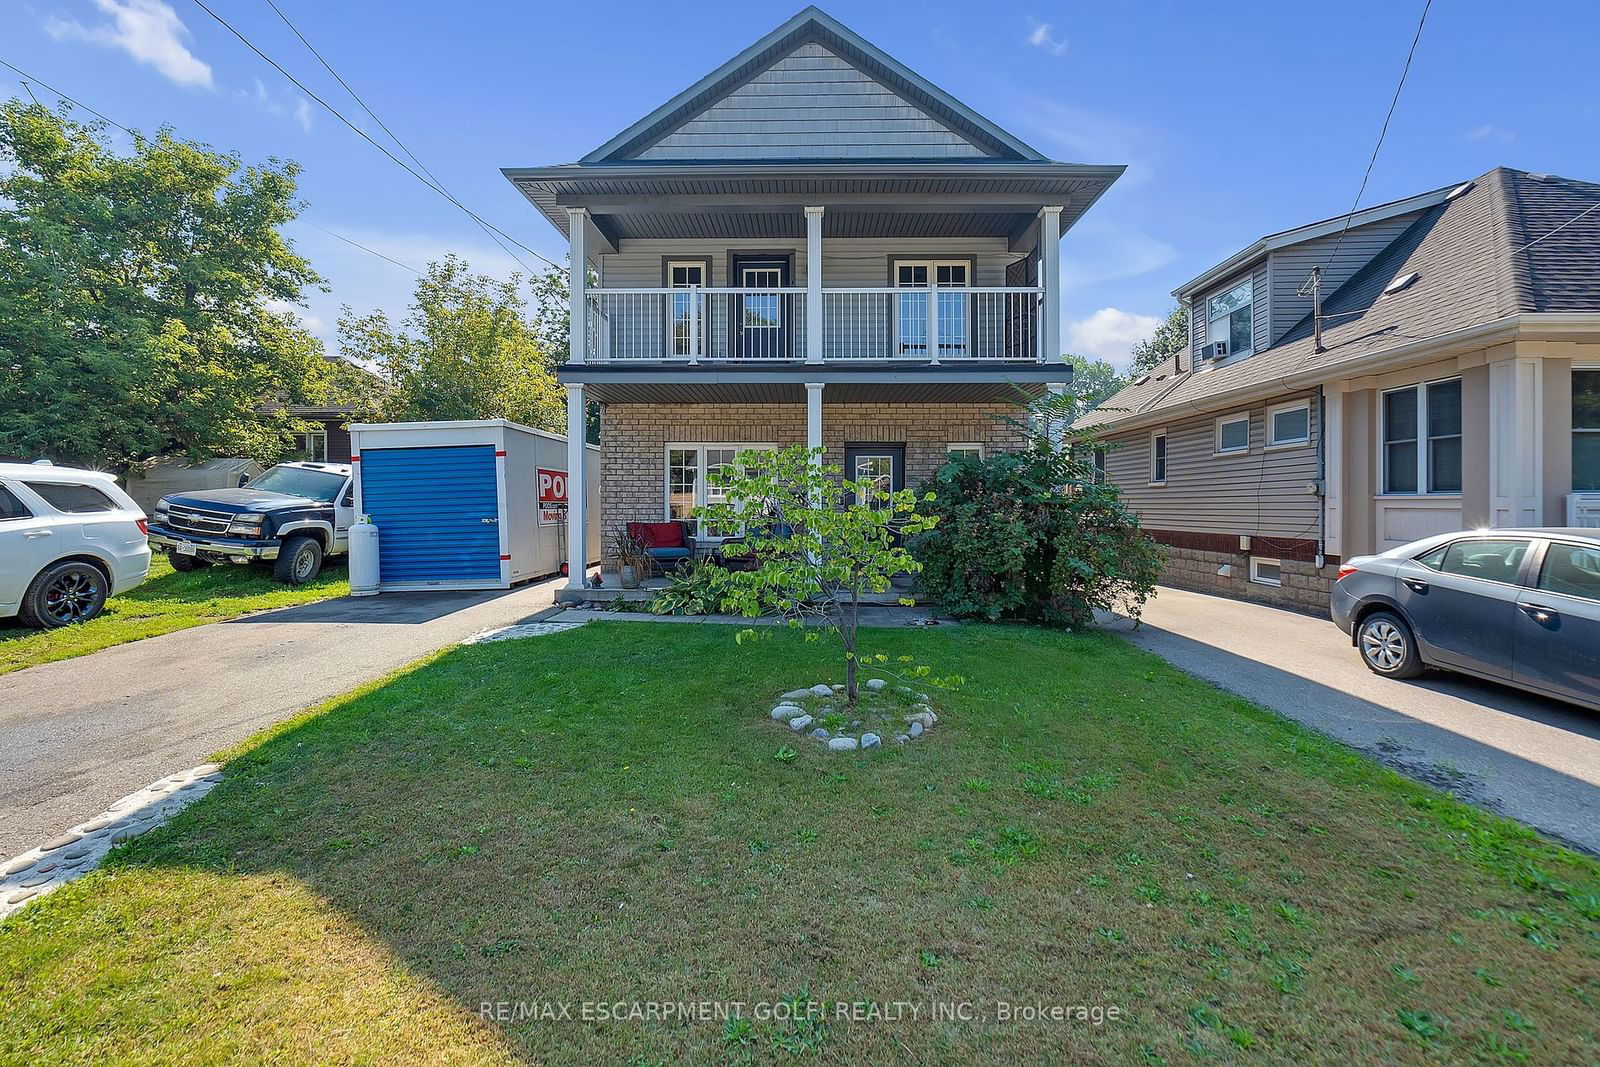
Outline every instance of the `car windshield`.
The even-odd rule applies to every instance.
[[[270,469],[249,483],[250,488],[289,495],[303,497],[326,503],[334,500],[346,480],[344,475],[336,473],[299,467],[279,465]]]

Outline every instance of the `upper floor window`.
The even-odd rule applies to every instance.
[[[1600,491],[1600,368],[1581,368],[1572,372],[1572,487],[1574,491]]]
[[[896,260],[894,264],[894,284],[896,288],[916,290],[936,289],[932,311],[938,339],[938,356],[952,358],[966,356],[969,312],[968,294],[958,291],[972,286],[970,262],[965,260]],[[928,354],[930,317],[929,294],[925,291],[899,294],[896,314],[897,348],[901,355],[915,356]]]
[[[707,260],[669,261],[665,264],[668,288],[683,291],[671,294],[668,311],[671,354],[675,356],[698,355],[701,343],[698,333],[701,326],[697,296],[692,290],[709,285]]]
[[[1166,430],[1161,430],[1152,434],[1150,449],[1150,485],[1165,485],[1167,478],[1168,452],[1168,440]]]
[[[1210,298],[1207,303],[1208,327],[1206,337],[1208,342],[1225,341],[1229,355],[1246,354],[1253,349],[1252,283],[1249,278],[1228,291]]]
[[[1381,438],[1384,494],[1455,493],[1462,492],[1462,418],[1460,378],[1455,378],[1387,391],[1383,394]]]

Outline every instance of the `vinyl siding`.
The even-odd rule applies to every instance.
[[[637,154],[640,160],[731,159],[903,158],[982,158],[988,153],[818,43],[809,42]]]
[[[1166,486],[1150,486],[1150,433],[1142,431],[1108,437],[1107,473],[1146,527],[1153,529],[1286,538],[1316,538],[1319,534],[1320,498],[1305,488],[1319,476],[1318,441],[1319,428],[1315,394],[1289,395],[1250,409],[1250,452],[1226,456],[1214,455],[1215,417],[1211,415],[1168,422]],[[1310,401],[1311,441],[1306,445],[1264,451],[1267,408],[1301,399]]]
[[[1386,248],[1420,216],[1419,212],[1349,229],[1341,244],[1337,233],[1270,253],[1271,281],[1271,340],[1273,344],[1312,311],[1311,297],[1297,295],[1313,266],[1323,266],[1322,295],[1325,301],[1357,272]],[[1330,261],[1329,256],[1337,246],[1339,254]]]

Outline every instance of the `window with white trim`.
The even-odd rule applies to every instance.
[[[698,355],[704,344],[699,332],[703,327],[700,309],[693,288],[702,288],[709,284],[706,261],[701,260],[669,261],[665,264],[668,288],[685,291],[671,294],[669,309],[670,353],[676,356]]]
[[[1600,367],[1575,368],[1572,373],[1572,491],[1600,491]]]
[[[1281,586],[1282,582],[1281,560],[1258,557],[1251,557],[1249,563],[1249,580],[1253,583],[1274,586]]]
[[[954,457],[966,457],[981,461],[984,457],[984,447],[981,443],[969,442],[952,443],[947,446],[947,456]]]
[[[1270,407],[1267,413],[1267,447],[1274,448],[1308,444],[1310,440],[1310,405],[1308,400]]]
[[[938,354],[941,358],[957,358],[968,355],[967,344],[969,307],[967,294],[954,291],[972,286],[972,264],[966,260],[898,260],[894,260],[894,284],[896,288],[919,290],[936,289],[934,312],[937,318]],[[901,355],[917,356],[928,354],[928,293],[910,292],[898,296],[896,314],[897,348]]]
[[[1165,429],[1152,433],[1150,441],[1150,471],[1149,484],[1154,485],[1164,485],[1167,479],[1168,457],[1168,438]]]
[[[1383,473],[1382,492],[1386,494],[1459,494],[1462,490],[1462,422],[1461,379],[1453,378],[1386,391],[1382,394],[1380,439]]]
[[[1253,321],[1252,282],[1249,278],[1225,292],[1211,297],[1207,302],[1208,323],[1206,337],[1209,342],[1224,341],[1228,344],[1227,352],[1229,356],[1250,354],[1253,348]]]
[[[291,449],[291,459],[319,462],[326,462],[328,454],[327,449],[327,433],[323,431],[309,431],[290,435],[293,442]]]
[[[1250,415],[1246,414],[1219,417],[1216,421],[1214,450],[1217,455],[1248,453],[1250,445]]]
[[[713,475],[732,464],[740,451],[776,451],[776,446],[769,443],[674,443],[667,446],[665,457],[666,478],[664,515],[666,519],[686,521],[691,536],[713,538],[730,535],[708,530],[702,532],[696,514],[705,505],[725,501],[725,488],[713,484]]]

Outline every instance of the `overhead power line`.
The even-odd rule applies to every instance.
[[[1513,255],[1518,254],[1545,240],[1575,223],[1595,211],[1600,209],[1600,202],[1597,202],[1575,216],[1537,238],[1533,239],[1514,251]]]
[[[1403,68],[1384,119],[1378,138],[1368,162],[1363,178],[1350,211],[1346,216],[1337,241],[1323,265],[1325,269],[1337,254],[1366,188],[1404,86],[1433,0],[1425,0]]]
[[[441,186],[398,157],[387,147],[372,137],[297,78],[243,34],[209,7],[203,0],[192,0],[198,7],[307,96],[333,115],[353,132],[377,149],[387,158],[429,188],[440,195],[476,222],[494,231],[519,248],[557,270],[563,269],[560,265],[534,250],[475,213]],[[508,253],[530,274],[535,273],[514,253]]]
[[[133,130],[68,94],[22,70],[0,57],[0,65],[10,70],[24,80],[24,86],[30,81],[41,86],[62,100],[66,101],[131,136],[135,135]],[[375,250],[351,238],[304,218],[298,218],[294,221],[303,223],[343,242],[420,276],[423,272],[416,268]]]

